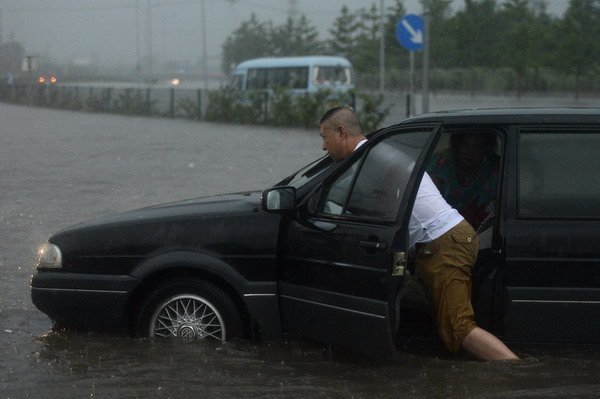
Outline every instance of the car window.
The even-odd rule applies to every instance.
[[[523,217],[536,216],[567,218],[573,217],[600,218],[600,187],[598,183],[598,170],[600,170],[600,131],[567,131],[555,132],[523,131],[519,139],[518,205],[519,215]]]
[[[502,135],[499,130],[485,127],[461,128],[445,129],[427,166],[427,171],[446,201],[454,208],[477,230],[482,231],[490,227],[496,211],[497,190],[500,182],[500,167],[503,143],[501,139]]]
[[[387,138],[373,146],[366,156],[356,161],[345,170],[338,178],[329,185],[322,203],[321,212],[326,214],[337,215],[344,215],[391,221],[396,219],[400,202],[406,185],[411,174],[415,163],[430,133],[421,131],[394,135]]]

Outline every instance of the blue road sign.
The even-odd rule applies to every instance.
[[[415,51],[422,48],[424,42],[423,38],[424,26],[424,21],[420,16],[413,14],[406,14],[398,23],[396,29],[397,38],[400,44],[409,51]]]

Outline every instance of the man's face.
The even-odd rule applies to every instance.
[[[344,146],[343,136],[338,129],[332,128],[327,126],[324,124],[320,126],[320,135],[323,141],[322,148],[323,150],[328,152],[329,156],[336,162],[339,162],[343,160],[347,157]]]
[[[485,140],[483,136],[475,134],[470,134],[464,137],[458,149],[458,161],[461,166],[467,168],[478,168],[481,164],[485,155]]]

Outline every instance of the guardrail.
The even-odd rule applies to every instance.
[[[58,84],[9,84],[0,82],[0,101],[10,103],[75,111],[178,118],[240,124],[256,124],[295,127],[314,127],[316,118],[329,107],[344,104],[353,106],[360,114],[364,112],[363,125],[367,131],[374,130],[389,113],[389,107],[382,108],[383,96],[370,96],[365,93],[355,92],[337,94],[327,90],[296,96],[293,92],[284,90],[273,92],[254,91],[241,93],[226,89],[208,90],[173,87],[121,87],[85,86]]]
[[[178,117],[201,120],[203,113],[203,107],[206,102],[206,93],[202,89],[170,88],[155,88],[151,87],[129,88],[80,86],[76,85],[40,84],[29,85],[0,83],[0,101],[19,104],[81,111],[169,117],[173,118]]]

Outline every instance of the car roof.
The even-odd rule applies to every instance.
[[[585,108],[505,108],[469,109],[442,111],[423,114],[408,118],[399,123],[402,124],[420,122],[441,122],[445,124],[600,124],[600,108]]]
[[[319,66],[338,66],[351,67],[351,64],[349,60],[343,57],[331,56],[299,56],[297,57],[268,57],[246,60],[238,64],[235,69],[256,68],[292,67],[301,66],[310,66],[314,65]]]

